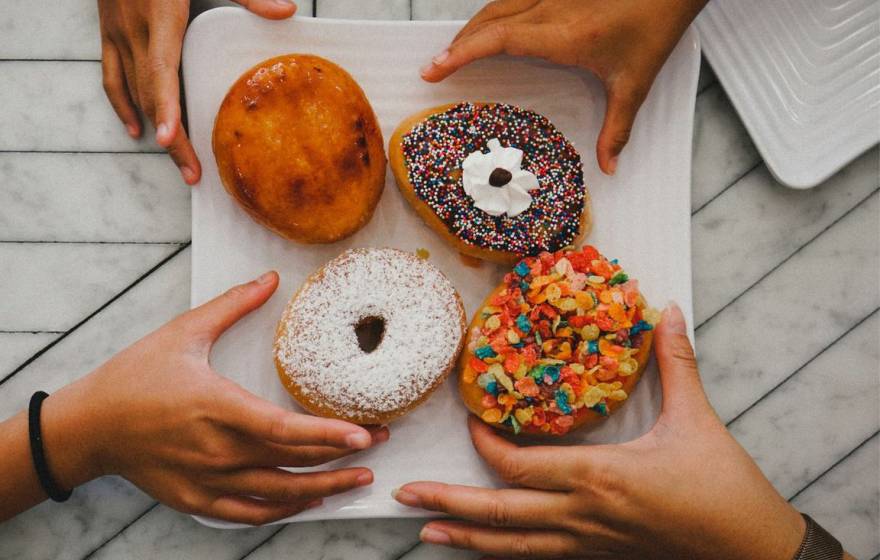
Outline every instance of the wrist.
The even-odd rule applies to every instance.
[[[95,444],[94,415],[88,405],[87,396],[79,383],[75,383],[52,394],[43,402],[41,414],[41,428],[44,451],[49,470],[57,485],[66,490],[70,490],[102,475]]]

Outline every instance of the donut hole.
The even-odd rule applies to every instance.
[[[384,318],[376,316],[367,316],[360,319],[354,328],[360,349],[366,353],[371,353],[381,344],[385,331],[385,322]]]

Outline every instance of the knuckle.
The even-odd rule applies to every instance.
[[[523,477],[521,464],[513,456],[507,455],[502,459],[497,472],[504,482],[508,484],[519,484]]]
[[[689,340],[686,335],[680,334],[675,334],[671,341],[670,348],[670,356],[675,360],[689,362],[695,361],[695,358],[692,347]]]
[[[212,439],[205,442],[202,454],[202,461],[205,467],[214,470],[224,470],[235,467],[235,463],[233,459],[234,455],[229,448],[228,444],[216,442]]]
[[[240,300],[245,298],[247,294],[247,288],[243,285],[236,285],[226,291],[225,296],[226,299],[235,300]]]
[[[497,22],[499,23],[490,24],[487,28],[486,32],[490,35],[490,37],[502,43],[504,43],[510,35],[510,25],[505,22]]]
[[[498,499],[493,499],[487,503],[487,522],[491,525],[497,527],[505,527],[510,526],[512,522],[510,510],[504,502]]]
[[[514,555],[520,557],[531,557],[535,552],[527,537],[518,533],[517,535],[513,536],[510,542],[511,549]]]
[[[179,508],[185,513],[197,513],[201,511],[201,501],[199,495],[193,491],[185,488],[177,492],[176,501]]]

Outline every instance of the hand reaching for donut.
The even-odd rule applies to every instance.
[[[235,287],[213,300],[182,315],[127,348],[92,373],[49,396],[41,413],[43,441],[51,473],[62,488],[70,488],[102,475],[115,474],[123,476],[160,501],[180,511],[249,524],[261,524],[288,517],[317,504],[325,497],[372,483],[372,471],[362,467],[311,473],[292,473],[276,467],[316,466],[388,439],[387,428],[368,429],[342,421],[297,414],[260,399],[214,371],[207,360],[214,341],[243,316],[262,305],[277,288],[278,275],[269,272],[253,282]],[[27,417],[19,415],[0,425],[0,447],[9,451],[10,463],[0,470],[0,521],[45,498],[32,472],[27,436]]]
[[[597,142],[597,160],[604,173],[615,174],[619,155],[629,139],[634,120],[658,72],[688,26],[708,0],[619,0],[611,2],[604,0],[496,0],[489,3],[468,22],[445,51],[436,56],[422,71],[423,78],[431,83],[442,80],[462,67],[478,59],[499,54],[540,57],[559,64],[581,67],[591,71],[603,82],[608,100],[604,123]]]
[[[490,427],[473,417],[468,420],[475,449],[514,488],[495,490],[417,481],[399,488],[394,497],[405,505],[446,513],[466,521],[435,521],[425,525],[420,536],[424,542],[474,550],[499,557],[552,558],[692,558],[774,560],[794,557],[806,527],[799,513],[778,494],[748,454],[734,440],[716,416],[703,391],[683,317],[677,306],[666,310],[656,330],[655,344],[663,395],[662,413],[652,430],[636,440],[620,445],[518,447],[494,432]]]
[[[136,1],[98,0],[101,34],[103,83],[106,94],[112,106],[132,137],[139,138],[143,130],[139,110],[156,128],[156,142],[168,151],[187,184],[195,184],[201,176],[200,163],[181,123],[181,115],[178,72],[183,39],[189,15],[189,0],[142,0]],[[280,19],[292,16],[297,6],[289,0],[235,0],[253,12],[266,18]]]

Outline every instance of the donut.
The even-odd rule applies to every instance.
[[[363,91],[346,71],[332,62],[313,55],[289,54],[265,60],[247,71],[234,83],[221,104],[214,125],[212,143],[219,174],[226,191],[255,221],[286,239],[304,243],[331,243],[352,235],[370,220],[383,191],[386,169],[384,143],[376,117]]]
[[[277,327],[274,348],[274,358],[278,374],[287,391],[307,410],[319,416],[337,418],[360,424],[385,424],[403,415],[424,401],[445,379],[453,367],[463,344],[466,319],[459,295],[444,275],[433,265],[411,253],[386,248],[349,250],[329,262],[309,277],[288,304]]]
[[[552,252],[580,243],[591,227],[589,192],[584,183],[581,159],[576,149],[548,119],[538,113],[507,104],[463,102],[429,109],[403,120],[389,140],[389,161],[400,191],[423,221],[463,255],[513,266],[522,257],[546,251]]]
[[[649,359],[654,327],[659,320],[659,313],[646,305],[635,280],[629,278],[616,260],[608,260],[590,245],[578,250],[548,252],[521,260],[486,299],[470,324],[466,347],[459,359],[459,390],[466,407],[488,424],[518,433],[562,435],[581,426],[600,421],[618,409],[634,389]]]

